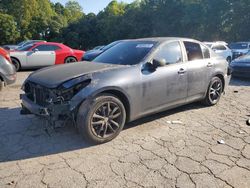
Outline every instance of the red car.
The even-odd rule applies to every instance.
[[[64,44],[52,42],[39,42],[34,44],[26,46],[10,52],[11,59],[16,68],[16,70],[19,70],[23,68],[35,68],[48,66],[67,63],[71,63],[79,61],[81,61],[82,56],[84,55],[84,51],[72,49]]]

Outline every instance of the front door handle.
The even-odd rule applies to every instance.
[[[185,69],[181,68],[180,68],[178,72],[178,74],[182,74],[186,73]]]
[[[213,65],[213,64],[209,62],[207,65],[207,67],[212,67]]]

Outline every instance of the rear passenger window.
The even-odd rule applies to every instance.
[[[222,45],[216,45],[211,48],[214,50],[226,50],[226,47]]]
[[[198,43],[190,42],[185,41],[184,43],[184,47],[185,46],[188,58],[188,61],[199,60],[199,59],[203,59],[203,56],[201,48],[199,44]]]
[[[201,46],[202,51],[203,55],[203,58],[206,59],[210,58],[210,52],[208,48],[202,45]]]
[[[154,57],[154,58],[158,59],[162,59],[166,60],[166,63],[169,64],[173,64],[178,63],[183,61],[182,58],[182,53],[181,49],[180,44],[177,40],[176,42],[172,42],[168,43],[161,47],[159,51],[157,51]]]

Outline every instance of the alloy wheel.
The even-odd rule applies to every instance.
[[[66,63],[73,63],[77,61],[74,57],[68,57],[65,62]]]
[[[221,93],[222,89],[222,85],[220,81],[216,80],[211,86],[209,92],[209,97],[211,101],[211,102],[215,102],[219,100]]]
[[[91,128],[94,135],[99,138],[106,138],[110,137],[116,133],[119,129],[122,124],[123,120],[123,115],[119,105],[114,102],[104,102],[97,107],[92,116],[91,123]]]

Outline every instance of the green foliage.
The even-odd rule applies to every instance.
[[[19,36],[19,34],[17,30],[16,24],[14,20],[13,16],[7,15],[9,14],[4,14],[0,13],[0,44],[5,44],[11,42],[15,42],[16,40]]]
[[[136,38],[158,36],[176,36],[189,37],[207,41],[220,40],[232,41],[237,40],[250,40],[250,32],[247,31],[250,29],[250,5],[249,0],[171,0],[136,0],[130,4],[119,2],[115,0],[111,1],[105,9],[96,15],[92,13],[87,15],[83,13],[82,8],[77,1],[73,0],[68,1],[65,6],[60,3],[53,3],[49,0],[0,0],[0,11],[1,15],[0,19],[1,43],[8,43],[26,39],[44,39],[50,41],[64,42],[72,47],[77,48],[88,49],[97,45],[103,45],[116,40],[130,38]]]

